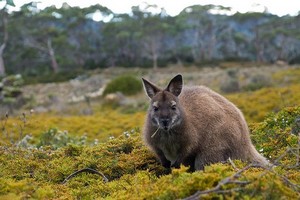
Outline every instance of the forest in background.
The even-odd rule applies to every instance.
[[[163,8],[157,15],[150,12],[154,5],[149,5],[145,8],[134,6],[130,14],[115,14],[108,8],[98,5],[91,6],[87,8],[72,7],[65,3],[61,8],[49,7],[39,11],[36,7],[36,3],[24,4],[19,11],[9,12],[4,7],[0,12],[0,45],[5,43],[6,47],[0,53],[0,59],[4,61],[0,69],[0,73],[12,74],[19,73],[29,76],[37,76],[51,73],[64,72],[70,73],[83,70],[118,66],[125,67],[162,67],[172,64],[186,65],[212,63],[224,61],[253,61],[267,63],[273,63],[280,61],[292,64],[300,62],[300,15],[279,17],[268,13],[237,13],[231,16],[218,14],[212,14],[216,11],[231,9],[226,7],[211,5],[196,5],[185,8],[181,13],[174,17],[168,16]],[[99,13],[103,16],[111,19],[107,22],[92,20],[93,13]]]

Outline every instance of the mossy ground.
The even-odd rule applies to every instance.
[[[187,168],[175,169],[170,172],[162,168],[153,155],[145,146],[141,139],[139,130],[127,132],[116,138],[112,138],[103,143],[79,145],[70,143],[63,147],[54,150],[51,146],[45,146],[38,148],[34,148],[34,144],[29,148],[25,148],[13,146],[2,146],[0,150],[0,199],[7,199],[176,199],[188,197],[196,192],[214,188],[222,180],[236,173],[237,168],[242,169],[246,164],[239,161],[234,161],[236,167],[229,163],[207,166],[205,170],[192,173],[187,172]],[[299,185],[300,177],[299,155],[295,149],[299,149],[298,136],[292,133],[292,129],[295,125],[295,121],[300,115],[300,107],[285,108],[277,114],[271,115],[262,122],[251,125],[252,139],[258,149],[272,161],[276,161],[277,167],[270,171],[259,168],[252,168],[245,170],[237,180],[246,183],[241,185],[232,183],[223,185],[219,192],[214,192],[203,195],[204,199],[240,199],[297,199],[300,191]],[[109,182],[105,183],[102,177],[96,174],[86,173],[80,173],[63,184],[66,177],[76,171],[85,168],[91,168],[101,172],[108,178]],[[286,155],[278,160],[286,151]]]
[[[227,95],[245,114],[248,121],[253,122],[249,124],[252,140],[258,150],[273,163],[278,165],[270,170],[252,167],[244,171],[230,183],[222,185],[217,191],[208,192],[225,179],[235,174],[248,164],[237,160],[233,161],[235,166],[230,163],[220,163],[205,167],[205,170],[191,173],[183,166],[179,169],[166,170],[157,161],[141,140],[141,129],[145,115],[145,111],[138,111],[127,114],[110,108],[100,109],[91,116],[60,116],[53,114],[32,114],[26,113],[19,117],[1,116],[0,171],[0,199],[180,199],[191,196],[198,191],[209,191],[200,197],[204,199],[299,199],[300,191],[299,138],[296,120],[300,118],[299,96],[300,92],[300,86],[296,78],[289,78],[288,83],[275,88],[264,88],[256,91]],[[103,173],[110,180],[106,183],[100,175],[89,173],[80,173],[63,183],[66,178],[74,172],[86,168],[90,168]],[[283,80],[285,76],[293,77],[297,75],[296,71],[273,75],[279,80]]]
[[[19,117],[8,117],[2,116],[2,129],[5,128],[2,132],[1,136],[2,142],[7,144],[11,141],[17,141],[26,135],[30,135],[33,136],[33,140],[38,138],[42,134],[48,131],[49,129],[54,128],[64,131],[73,136],[87,136],[88,139],[92,140],[96,139],[100,141],[105,141],[112,137],[116,137],[125,132],[133,130],[141,127],[144,121],[145,113],[141,111],[128,114],[109,108],[99,110],[96,114],[87,116],[83,115],[79,116],[78,115],[64,116],[52,114],[35,114],[25,113]],[[21,131],[23,135],[19,135]]]

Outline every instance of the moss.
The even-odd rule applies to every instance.
[[[139,131],[125,133],[118,137],[96,145],[78,145],[72,144],[56,149],[51,148],[31,149],[11,147],[0,147],[0,199],[22,199],[26,198],[33,199],[140,199],[179,199],[187,197],[198,191],[209,190],[217,186],[220,182],[236,173],[236,169],[231,165],[218,163],[210,166],[206,166],[204,171],[188,172],[188,168],[183,166],[179,169],[174,169],[170,172],[166,171],[156,160],[152,153],[146,148],[141,139]],[[219,189],[228,191],[224,193],[210,192],[200,197],[204,199],[297,199],[299,190],[292,187],[286,180],[295,185],[300,182],[299,166],[292,168],[288,166],[294,166],[296,159],[295,155],[287,153],[279,162],[280,166],[276,167],[272,172],[259,168],[249,168],[236,180],[246,182],[241,185],[233,183],[224,185]],[[300,114],[300,107],[285,108],[277,114],[270,114],[263,122],[251,124],[252,138],[258,149],[263,148],[262,153],[273,161],[282,155],[289,148],[297,147],[296,136],[290,133],[294,121]],[[66,183],[62,184],[66,177],[76,171],[88,167],[100,171],[109,179],[109,183],[104,182],[102,177],[95,174],[81,173],[70,179]],[[240,169],[246,166],[246,162],[234,161],[236,167]]]

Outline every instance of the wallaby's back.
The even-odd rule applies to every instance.
[[[233,159],[239,159],[256,162],[264,164],[268,164],[265,158],[260,155],[253,146],[250,139],[248,127],[242,114],[238,108],[224,97],[204,86],[196,86],[192,87],[183,88],[181,95],[179,96],[179,100],[188,120],[187,119],[188,126],[186,131],[192,133],[193,137],[202,145],[195,145],[199,152],[204,152],[205,155],[201,155],[202,159],[212,163],[217,162],[221,160],[225,161],[229,157]],[[220,156],[220,152],[222,152],[223,156]]]

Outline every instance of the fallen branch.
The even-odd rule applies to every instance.
[[[273,173],[280,178],[283,182],[285,184],[291,188],[295,191],[300,192],[300,185],[294,183],[289,180],[286,176],[282,175],[281,175],[275,171],[274,170],[274,165],[275,165],[278,165],[279,161],[285,157],[288,153],[293,153],[296,157],[296,163],[294,167],[293,165],[294,168],[299,166],[300,154],[299,156],[300,146],[300,135],[299,133],[298,147],[296,148],[289,148],[273,162],[275,164],[269,167],[258,164],[252,164],[248,165],[242,169],[238,170],[236,173],[229,177],[227,177],[220,181],[214,188],[202,191],[198,191],[192,195],[186,198],[183,199],[186,200],[194,200],[199,199],[201,195],[209,194],[212,193],[221,194],[230,193],[241,190],[243,188],[239,187],[238,187],[230,189],[222,190],[222,186],[226,185],[227,184],[234,184],[242,186],[252,183],[249,181],[241,181],[237,180],[242,174],[244,172],[250,168],[253,167],[257,167],[261,168],[265,170],[256,180],[258,180],[269,172]],[[237,169],[235,165],[229,157],[228,161],[233,167],[236,171]]]
[[[69,175],[62,183],[63,184],[64,184],[69,180],[75,176],[81,173],[86,172],[99,175],[103,177],[104,181],[104,182],[108,182],[109,181],[105,175],[103,173],[99,172],[96,170],[89,168],[85,168],[80,170],[79,170]]]
[[[290,187],[295,191],[298,191],[299,193],[300,189],[300,185],[292,183],[286,176],[282,175],[281,175],[275,171],[274,172],[273,168],[269,168],[264,166],[259,166],[268,172],[274,173],[276,175],[281,178],[281,179],[284,183]]]

